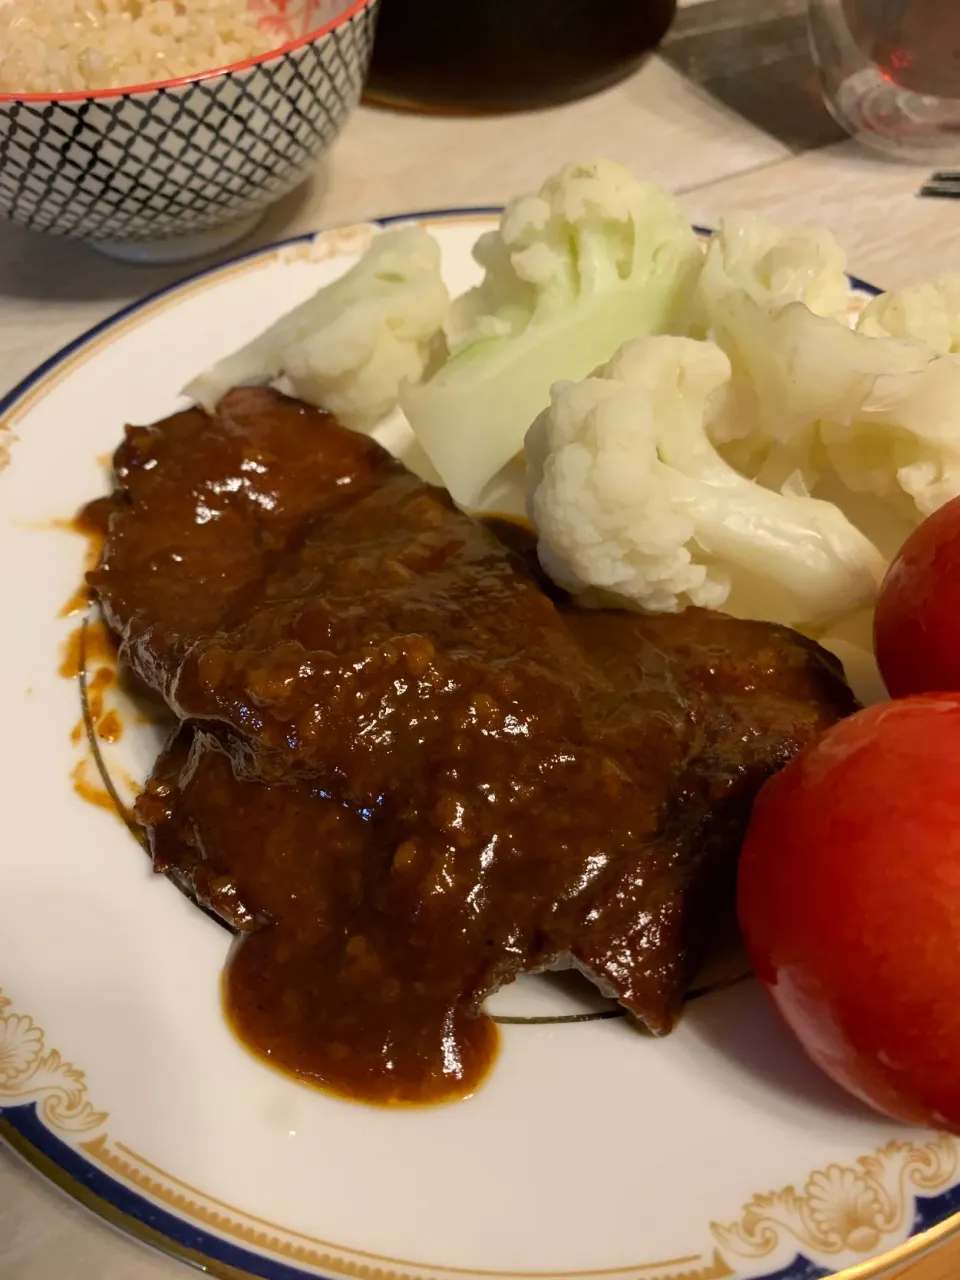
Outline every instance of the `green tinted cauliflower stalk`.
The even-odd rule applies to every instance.
[[[546,182],[539,194],[524,196],[508,204],[498,229],[479,238],[474,257],[486,272],[482,284],[454,302],[447,332],[452,357],[428,380],[401,392],[401,405],[417,438],[454,498],[463,506],[476,506],[487,483],[521,450],[528,425],[549,403],[551,385],[560,379],[585,377],[628,338],[671,330],[685,317],[703,253],[677,202],[653,185],[641,182],[619,164],[602,160],[587,165],[569,165]]]

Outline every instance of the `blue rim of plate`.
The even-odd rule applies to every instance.
[[[0,1138],[42,1176],[97,1215],[137,1240],[223,1280],[245,1280],[246,1276],[268,1280],[316,1280],[316,1274],[232,1244],[219,1236],[194,1226],[109,1175],[44,1125],[34,1104],[0,1108]],[[960,1232],[960,1184],[936,1197],[916,1197],[911,1236],[897,1248],[838,1273],[828,1271],[800,1254],[784,1269],[755,1280],[871,1280],[898,1262],[906,1262],[937,1242],[921,1238],[933,1230],[938,1238]],[[101,335],[162,298],[236,266],[313,240],[317,232],[310,232],[249,251],[203,269],[156,290],[113,313],[47,358],[0,399],[0,421],[41,381]],[[501,205],[420,211],[370,219],[372,225],[383,226],[414,221],[499,215]],[[882,290],[856,277],[848,276],[851,288],[874,297]],[[698,235],[709,236],[710,229],[694,226]]]

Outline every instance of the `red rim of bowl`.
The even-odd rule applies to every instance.
[[[218,76],[242,71],[294,51],[327,34],[349,20],[365,8],[374,4],[377,0],[355,0],[344,12],[324,25],[296,39],[269,51],[241,61],[183,77],[116,88],[74,91],[47,94],[39,93],[0,93],[0,104],[23,102],[35,103],[74,102],[124,97],[132,94],[180,87],[199,82]]]

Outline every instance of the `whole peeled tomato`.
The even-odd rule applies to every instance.
[[[925,692],[960,690],[960,497],[940,508],[912,533],[892,563],[881,587],[875,615],[874,638],[877,662],[887,688],[893,697]]]
[[[842,721],[765,785],[757,800],[741,858],[738,888],[738,918],[755,972],[811,1058],[842,1086],[893,1118],[960,1131],[960,694],[935,694],[879,704]]]

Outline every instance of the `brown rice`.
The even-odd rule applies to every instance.
[[[242,0],[0,0],[0,93],[54,93],[126,87],[192,75],[268,52],[278,40],[263,33]]]

